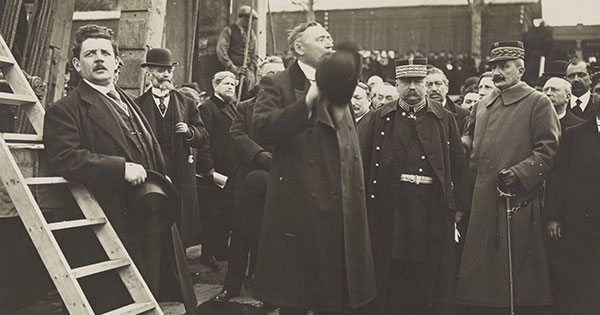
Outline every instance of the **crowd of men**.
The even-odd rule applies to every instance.
[[[335,47],[331,34],[317,22],[302,23],[290,31],[288,41],[295,60],[286,67],[281,57],[269,57],[260,63],[254,52],[255,35],[244,36],[256,13],[244,5],[238,12],[238,20],[223,31],[217,45],[219,59],[227,70],[215,73],[212,82],[214,92],[202,103],[194,88],[175,89],[173,78],[176,64],[167,48],[150,49],[142,66],[152,86],[135,100],[116,85],[118,51],[111,29],[90,25],[79,28],[73,49],[73,66],[83,79],[74,91],[48,108],[45,118],[44,140],[51,171],[86,186],[93,192],[152,292],[160,298],[171,298],[166,265],[174,247],[169,228],[174,222],[185,245],[193,245],[202,229],[202,263],[217,271],[220,259],[229,261],[224,286],[216,301],[225,301],[240,294],[243,285],[254,287],[254,298],[279,308],[280,314],[306,314],[309,310],[324,314],[507,314],[514,304],[518,314],[593,314],[600,310],[600,231],[600,205],[595,195],[599,190],[600,160],[600,75],[592,75],[584,61],[574,60],[556,65],[538,91],[520,80],[525,71],[523,43],[514,40],[492,44],[487,73],[454,84],[462,85],[459,103],[448,96],[450,84],[445,72],[419,56],[394,60],[394,85],[375,75],[361,82],[361,54],[351,45]],[[176,206],[173,222],[158,225],[133,214],[132,190],[150,179],[152,173],[167,179],[178,190]],[[83,289],[91,291],[90,302],[98,313],[124,304],[121,290],[88,281]],[[98,256],[93,247],[77,254],[83,261]],[[246,98],[239,103],[237,91],[243,88]]]

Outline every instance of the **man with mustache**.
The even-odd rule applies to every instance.
[[[441,103],[444,108],[454,113],[456,119],[461,130],[464,126],[466,119],[469,115],[469,111],[457,105],[447,96],[449,86],[449,82],[443,71],[435,67],[432,67],[427,70],[427,75],[425,78],[425,84],[427,88],[427,97],[428,97]]]
[[[373,94],[372,109],[375,110],[387,103],[396,101],[399,97],[397,89],[392,85],[386,82],[379,84],[375,85],[373,89]]]
[[[507,217],[506,194],[511,194],[510,205],[518,210],[512,214],[511,225],[512,248],[515,301],[518,314],[545,314],[544,306],[552,303],[540,211],[542,203],[544,180],[552,168],[554,158],[557,153],[560,128],[557,116],[548,97],[520,80],[525,71],[524,62],[525,51],[521,41],[495,42],[492,47],[489,61],[496,89],[481,99],[470,115],[472,144],[469,165],[469,174],[474,184],[471,204],[470,219],[463,252],[456,294],[457,302],[466,306],[461,314],[507,314],[510,303],[507,228]]]
[[[322,314],[363,314],[362,308],[375,297],[375,288],[364,197],[364,185],[359,147],[349,102],[334,103],[324,95],[326,90],[317,68],[320,63],[328,64],[324,58],[333,53],[333,40],[325,28],[315,21],[298,25],[289,34],[288,41],[297,61],[284,71],[264,78],[254,107],[253,120],[257,138],[263,145],[274,145],[274,153],[261,229],[254,295],[256,299],[279,306],[281,315],[306,315],[309,308]],[[359,70],[355,69],[347,82],[356,84]]]
[[[234,194],[236,185],[235,171],[239,160],[232,147],[233,140],[230,131],[235,114],[234,104],[236,96],[235,92],[239,82],[234,73],[227,71],[222,71],[215,74],[212,81],[214,92],[210,99],[203,103],[199,108],[201,118],[209,135],[208,139],[198,151],[198,160],[196,166],[196,171],[209,181],[211,203],[203,208],[207,209],[206,218],[202,221],[206,223],[205,229],[206,238],[203,245],[201,261],[206,265],[214,269],[218,268],[216,260],[222,261],[227,259],[227,253],[229,234],[233,209]],[[213,172],[217,172],[228,177],[226,184],[222,189],[212,183]]]
[[[565,76],[566,80],[570,82],[572,87],[572,93],[568,109],[578,117],[587,120],[594,118],[596,110],[592,104],[590,88],[590,71],[588,66],[584,61],[574,58],[569,63],[567,67]]]
[[[151,229],[134,216],[133,207],[127,198],[134,186],[144,183],[150,170],[165,174],[167,170],[159,144],[152,131],[150,125],[135,102],[113,82],[117,61],[118,48],[113,38],[113,30],[95,25],[85,25],[78,29],[72,50],[74,67],[82,79],[75,90],[48,108],[44,120],[44,142],[50,170],[55,174],[86,186],[96,198],[136,266],[154,295],[159,294],[159,288],[164,288],[160,275],[161,256],[165,254],[161,247],[164,232]],[[107,272],[104,276],[84,278],[79,280],[95,313],[103,313],[131,303],[129,295],[113,272]],[[96,238],[82,230],[77,230],[70,236],[79,246],[72,260],[66,247],[66,253],[72,268],[105,260],[106,254],[99,246]],[[68,207],[65,211],[66,218],[80,218],[80,209]]]
[[[363,161],[367,182],[367,205],[377,284],[376,314],[454,314],[455,262],[455,223],[459,221],[464,210],[468,208],[468,201],[465,178],[466,162],[460,139],[460,130],[452,113],[435,100],[426,97],[427,58],[415,58],[406,60],[396,60],[397,89],[400,96],[397,102],[389,102],[372,114],[363,145]]]
[[[171,51],[164,48],[156,48],[148,51],[145,62],[140,66],[146,70],[147,76],[151,82],[151,88],[135,100],[148,120],[161,147],[164,159],[167,166],[167,173],[175,185],[179,192],[181,207],[179,230],[184,245],[190,245],[199,235],[200,228],[195,172],[195,161],[190,148],[198,148],[207,140],[208,136],[194,101],[174,89],[173,78],[174,66],[178,63],[173,63]]]
[[[368,85],[362,82],[358,82],[352,97],[351,102],[354,113],[355,114],[356,128],[359,137],[359,141],[361,144],[364,140],[364,136],[367,132],[366,127],[367,129],[369,117],[373,112],[370,108],[372,102],[370,89]]]

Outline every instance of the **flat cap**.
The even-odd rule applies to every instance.
[[[258,19],[258,13],[253,9],[249,6],[245,5],[241,6],[240,6],[238,10],[238,17],[248,17],[250,16],[250,12],[252,12],[253,19]]]

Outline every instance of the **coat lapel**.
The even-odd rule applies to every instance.
[[[88,112],[90,119],[112,138],[129,158],[131,158],[131,153],[127,144],[125,136],[121,127],[118,122],[118,119],[109,107],[110,106],[114,106],[108,102],[111,102],[99,92],[95,90],[87,84],[82,81],[79,85],[78,88],[82,100],[90,105]]]

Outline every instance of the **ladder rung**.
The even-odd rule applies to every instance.
[[[35,96],[31,96],[22,94],[17,94],[2,92],[0,92],[0,104],[19,105],[36,103],[38,100]]]
[[[25,178],[25,183],[28,185],[41,185],[60,184],[64,184],[69,182],[63,177],[32,177],[30,178]]]
[[[73,274],[76,278],[80,278],[96,274],[107,271],[116,269],[130,265],[129,260],[125,259],[116,259],[114,260],[110,260],[85,266],[80,267],[72,270]]]
[[[5,66],[14,65],[14,61],[10,58],[6,56],[0,56],[0,66]]]
[[[32,142],[41,142],[43,138],[41,135],[35,134],[29,134],[9,133],[3,133],[3,137],[5,141],[11,141]]]
[[[11,149],[26,149],[39,150],[43,150],[44,148],[44,144],[38,143],[7,143],[7,146]]]
[[[139,303],[134,303],[109,312],[102,314],[105,315],[129,315],[140,314],[150,310],[155,309],[155,306],[153,302],[137,302]]]
[[[94,218],[92,219],[84,219],[67,221],[50,223],[48,225],[51,230],[59,230],[75,228],[82,227],[97,225],[103,224],[107,222],[105,218]]]

